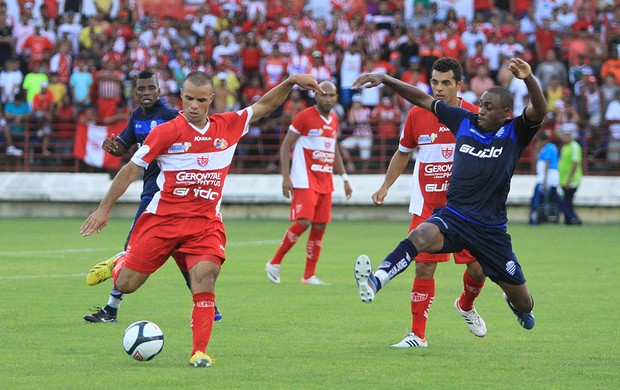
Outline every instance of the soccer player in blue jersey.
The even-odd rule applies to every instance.
[[[521,326],[528,330],[534,328],[533,300],[528,290],[523,272],[512,248],[511,238],[506,231],[507,217],[506,202],[516,164],[541,125],[546,113],[546,102],[542,91],[532,74],[530,64],[518,58],[512,58],[508,67],[515,77],[524,81],[530,97],[530,103],[519,117],[509,119],[514,103],[513,95],[502,87],[492,87],[481,95],[478,114],[448,104],[436,99],[419,89],[384,74],[364,74],[354,82],[353,88],[372,87],[382,84],[387,85],[410,102],[435,114],[441,122],[445,124],[456,137],[456,144],[452,174],[447,195],[447,204],[415,229],[388,255],[374,274],[370,259],[364,254],[357,259],[354,271],[362,302],[373,302],[376,293],[410,265],[419,252],[434,253],[457,252],[467,248],[479,262],[487,276],[502,288],[505,299]]]
[[[178,114],[178,110],[174,109],[167,104],[164,99],[160,99],[160,91],[156,75],[149,71],[141,71],[137,77],[135,84],[134,95],[140,106],[132,114],[124,131],[117,137],[112,136],[103,142],[102,148],[114,156],[122,156],[135,144],[141,145],[144,141],[152,128],[175,118]],[[134,223],[146,208],[159,188],[156,181],[160,171],[158,164],[150,164],[143,174],[143,190],[141,196],[141,201],[134,219]],[[84,320],[97,323],[104,322],[116,322],[118,309],[123,298],[123,294],[113,288],[106,306],[91,314],[84,316]],[[95,265],[88,274],[86,280],[88,285],[95,285],[101,281],[96,275],[102,264],[119,257],[124,251],[110,259]],[[184,277],[189,287],[188,272],[182,271]],[[216,308],[215,320],[221,320],[221,315]]]

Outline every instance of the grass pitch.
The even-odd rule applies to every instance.
[[[137,292],[124,298],[117,324],[87,324],[81,319],[92,307],[105,305],[112,283],[88,288],[83,278],[93,263],[119,252],[131,221],[124,219],[113,220],[102,233],[85,239],[78,234],[82,219],[0,219],[0,387],[9,389],[56,388],[186,388],[422,388],[427,389],[468,388],[613,389],[620,387],[619,295],[618,290],[620,225],[587,225],[579,227],[510,225],[509,230],[535,300],[536,327],[531,331],[522,330],[502,299],[500,289],[489,280],[475,306],[487,323],[488,335],[482,339],[474,337],[451,305],[461,291],[463,267],[452,264],[441,264],[436,274],[436,297],[429,316],[427,338],[430,348],[395,350],[390,345],[401,340],[410,323],[409,298],[413,273],[412,267],[381,292],[373,304],[361,304],[352,272],[354,261],[361,252],[369,255],[376,266],[406,234],[407,222],[333,222],[328,228],[316,274],[331,286],[301,286],[306,234],[283,261],[281,286],[268,282],[264,269],[289,223],[285,221],[227,221],[228,258],[218,281],[216,295],[225,320],[215,325],[208,352],[216,359],[214,367],[198,370],[188,366],[191,338],[189,323],[191,297],[173,261],[169,262]],[[145,318],[158,324],[166,334],[163,352],[151,362],[135,362],[122,350],[121,339],[126,325]]]

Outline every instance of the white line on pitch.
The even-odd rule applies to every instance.
[[[16,280],[31,279],[56,278],[79,277],[84,277],[87,273],[80,273],[78,274],[59,274],[37,275],[26,275],[4,276],[0,276],[0,280]]]

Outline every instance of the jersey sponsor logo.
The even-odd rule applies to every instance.
[[[422,302],[428,299],[428,294],[425,294],[416,292],[412,292],[411,295],[411,301],[414,302]]]
[[[194,141],[198,142],[199,141],[208,141],[212,140],[212,138],[208,136],[195,136],[194,139]]]
[[[438,136],[436,133],[433,133],[429,135],[420,135],[418,139],[418,144],[428,144],[432,143],[436,140]]]
[[[215,305],[216,304],[212,301],[197,301],[195,304],[196,307],[204,307],[202,308],[214,307]]]
[[[447,191],[449,183],[447,181],[440,184],[438,183],[434,183],[426,184],[425,187],[425,191],[430,193],[437,192],[443,192]]]
[[[191,146],[191,142],[187,142],[183,143],[175,143],[171,145],[168,149],[168,153],[170,154],[177,153],[183,153],[187,151],[188,151]]]
[[[516,263],[512,260],[506,263],[506,270],[510,275],[514,275],[516,270]]]
[[[188,188],[176,188],[173,190],[173,194],[179,196],[183,197],[187,195],[188,194],[190,189]]]
[[[425,175],[431,177],[438,179],[445,179],[450,177],[452,169],[452,163],[445,163],[441,164],[427,164],[423,167]]]
[[[214,185],[219,186],[221,181],[221,172],[189,172],[179,171],[176,176],[177,183],[197,184],[204,185]]]
[[[200,187],[193,189],[194,196],[209,200],[214,200],[218,199],[220,193],[215,191],[211,188],[205,189],[203,189]]]
[[[198,156],[197,158],[197,162],[199,166],[204,168],[205,167],[207,166],[209,161],[209,157],[204,157]]]
[[[473,146],[464,144],[459,147],[459,152],[465,153],[479,158],[498,158],[502,153],[504,147],[497,148],[493,147],[480,150]]]
[[[326,164],[312,164],[310,168],[311,171],[318,172],[332,173],[333,172],[333,168],[332,165]]]
[[[214,141],[214,146],[218,149],[225,149],[228,147],[228,143],[225,139],[217,138]]]
[[[440,134],[442,132],[448,132],[450,131],[448,127],[444,126],[440,126],[439,129]]]
[[[444,158],[449,159],[452,157],[454,148],[452,147],[445,147],[447,148],[442,147],[441,150],[441,152]]]
[[[327,152],[319,150],[314,150],[312,153],[312,158],[321,162],[326,163],[333,163],[335,155],[335,153],[331,152]]]
[[[322,135],[323,131],[322,129],[310,129],[308,132],[308,136],[318,136]]]

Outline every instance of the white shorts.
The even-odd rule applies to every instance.
[[[352,136],[347,138],[340,142],[340,146],[344,147],[344,148],[348,149],[359,148],[360,159],[365,160],[370,159],[371,155],[372,142],[372,138],[364,138]]]

